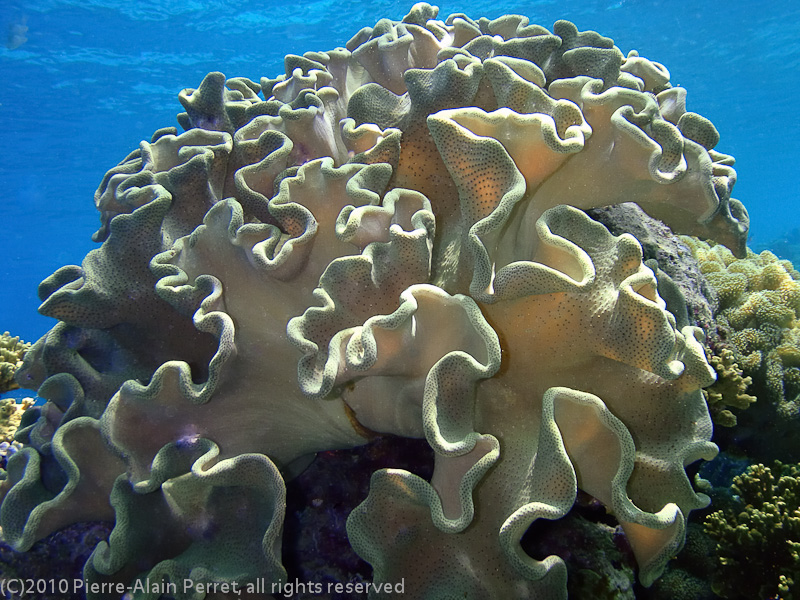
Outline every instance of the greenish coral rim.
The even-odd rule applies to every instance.
[[[325,157],[307,163],[300,168],[295,176],[281,180],[279,194],[269,202],[270,213],[281,223],[299,212],[305,216],[303,224],[305,229],[294,243],[298,244],[306,241],[316,233],[318,224],[312,213],[304,206],[292,200],[291,187],[303,184],[309,171],[319,168],[321,174],[327,181],[346,180],[346,193],[354,205],[377,205],[380,201],[380,194],[388,184],[392,169],[390,165],[381,163],[370,165],[352,163],[336,167],[332,158]],[[291,251],[291,247],[286,250],[287,253]]]
[[[428,118],[428,124],[432,135],[444,157],[451,153],[443,146],[455,130],[470,138],[471,144],[479,144],[483,154],[488,155],[487,161],[499,165],[496,170],[506,175],[502,195],[496,207],[485,217],[470,225],[467,244],[474,262],[474,269],[469,293],[480,302],[492,303],[509,298],[501,293],[510,281],[518,282],[519,272],[528,270],[546,278],[551,283],[538,293],[556,292],[591,285],[594,278],[594,269],[588,256],[584,251],[565,239],[551,234],[545,220],[536,221],[537,233],[547,243],[564,249],[573,254],[577,253],[584,272],[582,280],[577,282],[563,273],[546,266],[529,261],[518,261],[503,267],[496,273],[489,246],[497,242],[496,238],[508,221],[515,206],[526,197],[526,182],[507,150],[498,140],[474,134],[455,121],[453,117],[458,114],[457,110],[442,111]],[[459,188],[462,205],[468,204],[472,200],[466,197],[458,167],[452,167],[445,159],[445,163]],[[550,214],[555,216],[561,212],[579,212],[568,207],[555,207]],[[515,295],[526,295],[525,291],[515,290]],[[567,144],[562,151],[567,152],[572,151]],[[465,206],[463,212],[468,215],[469,209]]]
[[[458,393],[449,393],[446,387],[442,386],[442,373],[446,368],[460,373],[459,379],[466,384],[467,389],[474,389],[480,379],[490,378],[499,370],[501,363],[501,348],[497,334],[484,317],[478,305],[470,297],[458,294],[453,297],[465,313],[469,324],[482,340],[486,350],[485,362],[481,363],[468,353],[457,350],[452,351],[443,357],[431,368],[425,382],[423,401],[423,425],[427,441],[436,452],[443,456],[459,456],[471,451],[481,439],[487,437],[473,430],[473,415],[471,410],[458,411],[462,417],[454,422],[452,415],[442,409],[470,402],[470,396],[465,397]]]
[[[646,512],[636,507],[627,495],[627,483],[633,471],[636,453],[634,441],[626,426],[609,410],[600,398],[591,394],[563,387],[556,387],[548,389],[543,398],[542,419],[537,457],[537,463],[548,458],[545,470],[556,470],[571,481],[571,492],[560,497],[530,502],[517,509],[504,523],[500,531],[500,542],[506,556],[516,571],[526,578],[536,580],[544,576],[552,565],[534,560],[522,551],[519,541],[526,530],[537,518],[556,519],[563,517],[571,508],[577,492],[577,480],[572,462],[564,445],[564,441],[555,416],[555,404],[563,399],[593,408],[598,419],[616,438],[619,444],[620,460],[615,474],[611,482],[611,509],[620,521],[639,524],[650,529],[661,530],[675,526],[671,535],[660,550],[648,563],[640,565],[639,578],[645,586],[650,585],[663,571],[667,562],[679,549],[684,538],[685,518],[675,503],[668,503],[657,513]],[[534,477],[544,477],[543,472],[534,472]]]
[[[66,475],[66,485],[57,493],[48,490],[42,479],[42,458],[34,448],[24,447],[9,459],[7,467],[8,480],[15,482],[0,504],[0,525],[4,541],[18,551],[24,552],[30,549],[34,543],[53,531],[52,522],[72,523],[89,517],[76,512],[73,521],[64,513],[78,488],[90,475],[83,473],[74,459],[65,448],[64,438],[73,434],[80,435],[82,430],[88,430],[100,439],[100,423],[91,417],[79,417],[62,425],[56,430],[51,446],[52,455]],[[106,460],[118,463],[116,472],[124,472],[123,462],[109,455]]]
[[[84,390],[77,378],[73,374],[61,372],[49,377],[39,386],[38,395],[59,407],[67,405],[67,409],[61,417],[60,424],[64,424],[78,416],[82,416],[87,408],[86,397]],[[52,425],[48,422],[45,415],[45,419],[37,419],[32,425],[18,429],[19,437],[36,448],[41,452],[49,453],[52,442]],[[104,407],[97,407],[93,412],[100,414],[88,415],[98,419]],[[51,330],[50,336],[55,332]]]
[[[347,520],[348,535],[355,552],[365,560],[374,565],[381,564],[381,549],[375,548],[367,541],[367,537],[360,532],[367,527],[366,520],[379,509],[376,504],[381,497],[387,498],[396,496],[398,488],[403,489],[404,501],[428,507],[433,524],[442,532],[456,534],[466,529],[473,520],[475,511],[473,496],[474,489],[498,459],[500,452],[498,439],[491,435],[482,435],[479,439],[487,445],[487,450],[464,475],[459,484],[458,493],[460,509],[457,518],[448,518],[445,514],[440,496],[430,483],[418,476],[402,469],[381,469],[373,473],[370,482],[370,491],[368,496],[350,515]]]
[[[109,328],[119,324],[120,314],[131,301],[122,291],[122,286],[118,280],[105,277],[110,269],[119,269],[127,276],[131,276],[131,270],[138,271],[138,267],[120,260],[118,255],[125,244],[134,244],[154,253],[160,251],[160,235],[154,234],[160,227],[172,204],[172,197],[162,186],[154,186],[154,190],[136,190],[146,196],[148,201],[131,213],[119,214],[112,219],[108,228],[109,235],[101,247],[91,251],[84,259],[81,267],[73,266],[63,267],[42,282],[39,287],[39,294],[43,302],[39,309],[42,314],[56,318],[75,326],[99,329]],[[151,197],[150,191],[158,192],[155,197]],[[147,271],[143,264],[142,271]]]
[[[244,542],[253,534],[252,523],[242,521],[240,530],[231,532],[224,528],[210,537],[197,537],[177,556],[161,561],[138,577],[140,590],[132,595],[136,600],[157,600],[161,595],[148,588],[147,581],[176,583],[178,593],[175,600],[192,600],[206,596],[193,589],[184,592],[183,581],[190,579],[195,583],[232,582],[243,584],[263,579],[268,583],[286,580],[286,573],[281,563],[281,537],[286,498],[283,478],[274,463],[264,455],[250,453],[219,461],[219,447],[213,442],[203,437],[180,444],[166,444],[155,457],[150,479],[131,486],[125,475],[119,477],[111,494],[111,502],[118,514],[117,523],[108,542],[100,542],[87,562],[83,575],[89,582],[98,582],[133,564],[150,543],[148,529],[137,520],[150,518],[151,510],[159,508],[179,531],[195,519],[214,521],[214,507],[212,503],[221,488],[248,488],[265,502],[266,515],[255,515],[267,519],[268,523],[261,538],[261,556],[253,556],[251,545]],[[88,594],[90,600],[105,598],[103,594]],[[207,497],[210,501],[196,502],[200,497]],[[218,548],[225,548],[226,552],[220,556]],[[232,515],[220,515],[230,520]]]
[[[190,365],[183,361],[172,360],[164,363],[154,373],[149,383],[145,385],[133,380],[125,381],[119,392],[145,400],[151,400],[159,395],[164,386],[170,387],[174,384],[185,398],[195,404],[204,404],[212,397],[222,376],[223,367],[236,356],[235,341],[235,325],[229,315],[218,309],[222,303],[222,284],[217,278],[209,275],[202,275],[196,278],[194,285],[179,286],[175,289],[170,289],[179,281],[188,281],[185,273],[176,267],[168,269],[166,264],[156,262],[164,257],[165,253],[155,256],[151,264],[156,266],[154,272],[162,277],[156,285],[158,294],[168,298],[172,295],[180,295],[181,299],[189,295],[204,297],[193,317],[193,322],[198,330],[213,335],[218,341],[217,349],[209,363],[207,381],[196,383],[193,379]],[[164,282],[164,275],[168,272],[167,282]]]
[[[325,348],[307,336],[314,323],[332,318],[336,314],[348,308],[339,306],[330,282],[343,274],[369,271],[373,285],[379,286],[392,275],[392,262],[377,259],[392,256],[387,248],[402,245],[412,252],[418,266],[427,273],[430,265],[430,252],[435,226],[429,202],[421,194],[397,188],[385,196],[383,206],[344,207],[337,218],[336,233],[344,241],[354,241],[370,215],[387,217],[394,214],[393,221],[399,220],[396,214],[401,198],[418,205],[408,221],[412,231],[405,231],[397,221],[390,225],[387,243],[380,240],[368,242],[361,255],[336,258],[328,266],[320,279],[320,287],[314,290],[314,296],[322,305],[308,308],[302,316],[291,319],[287,326],[287,336],[305,354],[298,364],[298,381],[303,392],[310,397],[323,397],[330,393],[336,383],[343,363],[353,369],[363,371],[370,368],[377,359],[377,348],[372,337],[358,335],[360,323],[341,330],[332,337]],[[371,317],[364,325],[364,330],[379,324],[384,329],[397,329],[410,315],[416,307],[404,306],[406,298],[393,314]],[[360,245],[374,237],[374,232],[368,231]],[[339,348],[346,345],[345,355],[341,357]],[[316,366],[323,361],[322,369]]]
[[[579,266],[580,273],[568,274],[541,262],[526,260],[512,262],[497,271],[493,285],[496,300],[512,300],[534,294],[587,291],[596,283],[597,275],[593,260],[584,249],[564,235],[556,232],[560,225],[567,223],[573,226],[579,223],[588,238],[600,238],[607,243],[611,241],[612,236],[604,227],[588,218],[582,211],[565,205],[560,205],[545,212],[536,223],[536,234],[543,244],[557,249],[575,258]],[[503,223],[498,222],[494,227],[502,227]]]
[[[641,262],[641,248],[631,236],[625,235],[615,238],[601,225],[588,218],[582,211],[565,205],[550,208],[536,221],[536,230],[541,243],[560,250],[573,257],[578,266],[571,274],[532,260],[518,260],[499,267],[494,256],[516,242],[505,229],[515,207],[526,197],[526,182],[506,148],[496,139],[475,134],[460,125],[456,119],[459,111],[443,111],[428,118],[429,128],[458,187],[464,215],[470,215],[470,206],[476,202],[467,183],[463,182],[458,156],[451,147],[453,135],[473,149],[479,148],[477,155],[488,164],[495,165],[496,180],[500,179],[501,197],[496,207],[487,215],[470,226],[467,245],[472,255],[474,267],[470,289],[471,295],[481,302],[491,303],[536,294],[588,291],[596,279],[595,267],[590,256],[570,238],[577,229],[585,238],[597,240],[607,246],[615,245],[622,269],[631,261]],[[618,303],[633,305],[648,315],[661,341],[645,362],[636,357],[629,357],[630,363],[652,371],[666,379],[676,379],[683,370],[683,365],[671,356],[676,343],[674,328],[663,316],[664,303],[659,297],[650,300],[636,292],[641,287],[656,282],[650,269],[641,269],[629,275],[617,285]],[[457,161],[451,166],[447,156]]]
[[[0,510],[0,527],[2,527],[3,540],[18,552],[24,552],[30,549],[38,537],[39,524],[50,508],[58,504],[70,494],[66,489],[62,491],[59,501],[54,500],[57,496],[45,488],[41,480],[41,458],[39,453],[31,447],[24,447],[8,459],[7,469],[7,481],[13,482],[13,486],[4,497]],[[68,481],[68,486],[75,487],[74,477],[78,469],[72,468],[73,479]]]
[[[579,89],[580,108],[604,107],[606,111],[616,107],[610,117],[611,124],[625,134],[634,143],[649,151],[647,166],[650,175],[655,182],[667,184],[681,180],[690,172],[695,173],[695,178],[700,181],[699,173],[703,175],[703,192],[706,209],[696,218],[699,224],[708,224],[728,199],[718,197],[712,176],[712,158],[703,146],[684,136],[679,128],[662,117],[655,97],[638,91],[617,87],[605,89],[599,80],[584,76],[556,81],[552,87],[557,95],[571,88]]]
[[[463,330],[470,330],[481,340],[485,354],[482,362],[470,354],[460,349],[449,350],[431,367],[426,377],[422,405],[422,419],[427,441],[438,454],[445,456],[459,456],[470,452],[479,440],[486,437],[472,430],[472,410],[460,411],[462,417],[457,421],[440,422],[444,415],[451,416],[443,408],[471,402],[472,398],[461,396],[462,387],[453,395],[443,383],[442,374],[445,370],[458,372],[458,381],[467,389],[473,390],[478,380],[492,377],[501,366],[501,350],[498,335],[485,319],[479,307],[470,297],[458,294],[451,296],[436,286],[418,283],[401,293],[401,305],[393,314],[375,316],[366,321],[359,335],[348,342],[348,357],[360,357],[361,364],[373,364],[379,351],[375,336],[375,329],[394,330],[413,318],[420,308],[417,296],[426,295],[441,305],[447,302],[456,309],[462,311],[466,322]]]
[[[433,524],[442,532],[456,534],[467,528],[474,518],[474,503],[472,493],[477,485],[499,457],[499,443],[494,436],[486,435],[480,437],[487,447],[486,451],[465,474],[460,481],[458,490],[460,509],[459,517],[451,518],[445,516],[440,496],[430,483],[418,476],[402,469],[381,469],[373,473],[370,482],[370,491],[368,497],[349,515],[346,526],[351,544],[356,553],[376,568],[383,562],[383,550],[368,539],[370,535],[363,535],[364,530],[369,529],[369,520],[380,511],[381,499],[397,497],[398,490],[402,490],[404,502],[428,507]]]
[[[244,213],[240,204],[232,199],[222,200],[209,209],[202,224],[189,235],[176,241],[171,249],[156,255],[151,261],[150,269],[157,278],[156,289],[158,295],[174,306],[194,306],[200,300],[200,305],[192,317],[198,331],[209,333],[219,340],[218,347],[209,364],[207,381],[194,383],[189,365],[181,361],[169,361],[158,367],[147,386],[131,380],[124,384],[123,391],[145,399],[152,399],[160,393],[165,378],[174,379],[183,396],[195,404],[202,404],[208,401],[215,391],[225,364],[235,356],[235,325],[229,315],[219,308],[224,305],[222,284],[215,276],[199,275],[192,284],[187,274],[171,261],[185,249],[191,248],[212,222],[218,219],[229,219],[228,236],[232,244],[251,247],[255,267],[284,279],[296,274],[303,264],[293,259],[299,248],[310,244],[317,232],[318,224],[311,211],[302,205],[291,201],[291,186],[302,184],[309,169],[318,169],[326,180],[347,180],[346,189],[349,198],[355,203],[374,204],[380,200],[377,191],[385,186],[391,173],[391,166],[383,164],[367,165],[353,163],[336,168],[332,159],[327,157],[303,165],[296,176],[282,180],[279,194],[269,202],[269,210],[279,223],[286,219],[300,217],[300,234],[287,239],[277,226],[264,224],[258,225],[244,223]],[[261,241],[252,243],[254,236]]]
[[[343,241],[367,248],[369,241],[391,241],[404,231],[399,221],[409,220],[410,228],[407,232],[424,236],[430,248],[435,232],[435,219],[430,202],[424,195],[418,192],[401,188],[394,188],[385,195],[380,207],[372,204],[357,207],[350,205],[343,208],[336,220],[335,229],[337,237]],[[369,218],[386,221],[389,238],[384,240],[376,239],[376,231],[360,231],[369,228],[365,221]],[[413,203],[418,207],[412,210],[402,209],[405,214],[401,214],[401,203]],[[407,219],[407,213],[411,213],[411,218]]]

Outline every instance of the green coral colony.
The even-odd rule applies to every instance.
[[[436,7],[418,3],[400,23],[384,19],[335,50],[285,57],[286,74],[258,82],[214,73],[180,95],[182,133],[165,127],[107,173],[94,198],[103,222],[94,239],[103,243],[78,266],[65,266],[41,284],[42,312],[60,322],[30,349],[16,379],[48,401],[41,411],[27,411],[17,438],[25,444],[9,461],[0,516],[4,539],[19,551],[70,523],[101,519],[116,522],[110,539],[99,544],[83,569],[86,583],[133,585],[137,582],[280,582],[287,577],[280,558],[286,478],[319,451],[362,446],[373,432],[425,439],[436,454],[431,481],[401,469],[380,469],[372,475],[369,494],[346,521],[350,544],[372,566],[376,585],[403,583],[408,598],[567,598],[567,569],[559,556],[530,557],[519,542],[532,523],[567,516],[580,489],[602,502],[620,523],[635,556],[641,583],[651,585],[683,544],[687,515],[710,501],[693,489],[684,467],[717,454],[703,391],[715,378],[695,327],[676,328],[633,236],[614,236],[580,210],[631,201],[678,232],[716,240],[743,258],[749,219],[743,205],[729,196],[736,178],[732,158],[713,149],[719,137],[710,121],[686,110],[686,90],[671,86],[667,69],[632,52],[626,56],[607,38],[559,20],[551,32],[517,15],[475,21],[460,13],[438,21]],[[738,380],[728,405],[747,403]],[[797,360],[779,349],[776,365]],[[735,369],[724,357],[717,370]],[[177,598],[196,597],[178,586]],[[158,597],[140,589],[136,598]]]
[[[745,473],[734,478],[732,488],[736,495],[728,506],[709,515],[705,524],[706,532],[715,540],[719,563],[712,582],[715,591],[725,598],[760,598],[777,597],[789,600],[796,597],[792,589],[800,578],[800,529],[800,470],[797,465],[784,465],[777,461],[772,469],[761,464],[750,466]],[[749,577],[745,573],[755,573]]]

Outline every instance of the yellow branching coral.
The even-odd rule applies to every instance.
[[[12,398],[0,399],[0,443],[5,442],[12,443],[14,434],[20,425],[22,415],[34,402],[34,398],[25,398],[19,401]]]
[[[732,505],[709,515],[705,521],[705,530],[715,540],[718,562],[712,583],[715,592],[724,598],[747,600],[755,598],[777,598],[791,600],[800,596],[794,588],[795,582],[800,581],[800,465],[784,465],[777,461],[772,468],[759,464],[749,467],[745,473],[734,478],[732,488],[734,496]]]
[[[709,363],[717,372],[717,381],[703,391],[709,405],[709,409],[715,424],[727,427],[735,426],[737,422],[735,414],[730,411],[728,407],[742,410],[748,408],[750,404],[756,401],[756,397],[746,393],[747,388],[753,382],[751,377],[744,377],[741,370],[735,361],[734,352],[726,348],[720,351],[719,355],[712,355],[708,357]]]
[[[746,258],[736,259],[726,247],[684,236],[683,241],[690,247],[704,274],[719,295],[718,323],[732,331],[731,341],[735,352],[734,361],[757,382],[763,381],[759,388],[763,388],[770,401],[784,417],[796,416],[798,409],[794,398],[800,389],[796,384],[800,377],[800,274],[789,261],[778,259],[773,253],[766,251],[756,254],[748,249]]]
[[[21,342],[19,337],[12,337],[7,330],[0,338],[0,393],[19,387],[14,381],[14,374],[17,368],[22,365],[22,359],[32,344]]]
[[[766,322],[786,327],[792,326],[800,313],[800,276],[789,260],[779,260],[770,250],[756,254],[748,249],[746,257],[737,259],[728,248],[713,242],[706,242],[687,236],[682,236],[682,240],[689,246],[700,265],[701,271],[718,292],[720,300],[720,310],[732,323],[737,330],[757,326]]]

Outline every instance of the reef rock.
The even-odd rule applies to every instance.
[[[686,515],[709,502],[692,488],[684,466],[715,457],[711,421],[700,389],[714,380],[694,326],[676,327],[634,237],[613,234],[579,210],[632,201],[679,232],[713,238],[742,255],[748,226],[746,210],[729,196],[736,177],[731,158],[713,150],[719,136],[710,121],[685,110],[685,89],[672,87],[665,67],[615,47],[612,40],[559,20],[551,32],[519,16],[473,20],[459,13],[441,22],[434,6],[419,4],[400,22],[383,19],[335,50],[286,57],[286,74],[256,82],[215,73],[180,94],[182,131],[161,129],[108,173],[94,198],[103,223],[94,239],[103,243],[78,266],[63,267],[40,285],[41,312],[60,321],[27,355],[16,381],[39,391],[48,404],[28,411],[16,438],[26,446],[9,460],[0,517],[4,538],[19,551],[72,522],[115,520],[110,539],[97,545],[83,572],[87,583],[137,585],[135,598],[157,597],[141,586],[144,581],[177,583],[176,599],[194,597],[180,582],[248,584],[286,581],[280,555],[286,480],[319,451],[356,447],[378,432],[426,439],[436,456],[430,481],[402,469],[379,469],[372,476],[369,494],[349,516],[346,529],[354,550],[372,565],[375,585],[398,585],[412,598],[566,598],[566,567],[556,555],[533,559],[519,544],[529,525],[568,514],[580,488],[606,505],[625,531],[645,585],[652,583],[683,544]]]

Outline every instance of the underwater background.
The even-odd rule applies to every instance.
[[[197,86],[207,72],[219,70],[228,77],[243,76],[256,80],[282,73],[285,54],[336,48],[382,17],[401,19],[413,3],[390,1],[249,2],[181,0],[157,2],[39,0],[25,3],[11,0],[0,4],[0,26],[9,37],[0,49],[0,116],[5,144],[0,170],[0,257],[0,329],[35,342],[54,322],[36,314],[38,283],[64,264],[78,264],[94,244],[90,238],[100,225],[92,198],[105,173],[157,129],[175,123],[180,89]],[[780,0],[766,4],[736,1],[726,3],[617,0],[594,1],[440,2],[440,18],[460,11],[474,18],[516,13],[550,29],[557,19],[572,20],[580,30],[594,30],[613,39],[624,55],[631,49],[668,67],[672,83],[689,89],[688,109],[711,119],[721,134],[720,149],[736,158],[737,182],[732,194],[746,205],[751,218],[750,243],[762,249],[800,227],[800,207],[794,161],[800,156],[800,121],[794,117],[800,81],[800,5],[792,0]]]
[[[159,128],[178,125],[175,116],[182,108],[176,97],[183,88],[196,88],[210,70],[257,80],[282,74],[284,55],[334,49],[381,18],[402,19],[413,4],[391,1],[246,2],[183,0],[149,2],[43,0],[0,4],[0,30],[6,36],[0,50],[0,112],[6,146],[0,166],[0,257],[0,330],[34,343],[56,323],[37,313],[39,283],[63,265],[80,264],[87,252],[99,246],[90,239],[101,223],[92,198],[105,173]],[[800,264],[800,206],[794,160],[800,159],[800,122],[793,116],[800,84],[800,5],[788,0],[762,5],[744,1],[726,3],[609,0],[541,2],[438,2],[440,20],[457,11],[473,18],[520,14],[549,29],[561,18],[611,38],[625,55],[631,50],[668,67],[671,84],[688,89],[687,109],[710,119],[721,135],[718,150],[735,156],[738,179],[732,195],[743,202],[751,218],[748,246]],[[701,469],[712,508],[692,513],[686,551],[649,591],[627,579],[595,596],[591,578],[570,577],[574,598],[737,598],[790,599],[793,581],[782,581],[778,592],[760,596],[713,563],[713,539],[727,548],[759,546],[762,541],[735,537],[743,501],[752,509],[743,522],[744,531],[769,531],[778,576],[799,571],[782,546],[800,532],[800,468],[790,463],[800,460],[800,445],[793,440],[800,417],[800,329],[796,315],[768,317],[756,327],[737,324],[739,305],[717,315],[722,327],[743,339],[756,330],[765,349],[736,355],[737,365],[724,348],[730,340],[712,339],[708,358],[724,385],[707,395],[722,455]],[[605,509],[589,496],[578,498],[576,513],[547,534],[565,545],[546,548],[549,552],[570,558],[586,572],[634,572],[629,549],[606,520]],[[289,490],[290,505],[330,493],[331,482],[347,479],[357,468],[365,476],[394,459],[429,478],[430,448],[413,440],[397,445],[382,438],[359,455],[327,451]],[[47,564],[55,547],[75,548],[83,561],[95,541],[108,536],[108,525],[94,524],[64,532],[34,552],[28,562]],[[774,310],[800,308],[800,274],[769,256],[743,272],[760,282],[765,271],[786,285],[787,305]],[[306,549],[319,542],[303,539],[307,529],[334,527],[342,538],[346,512],[331,510],[316,522],[307,514],[287,515],[286,535],[294,535]],[[724,295],[731,258],[699,244],[692,248],[698,263],[713,263],[718,293]],[[330,569],[329,578],[371,577],[367,564],[348,555],[332,566],[320,555],[317,574]],[[341,506],[352,506],[367,494],[366,478],[342,493]],[[0,571],[19,559],[0,545]],[[744,411],[752,402],[756,395],[768,409]],[[325,556],[340,556],[339,542],[331,541]],[[746,563],[732,562],[730,568],[744,576]],[[762,350],[764,363],[743,364]],[[16,390],[1,395],[20,398],[32,392]],[[714,595],[709,586],[712,570],[716,573]],[[769,467],[744,468],[763,461]],[[609,563],[595,563],[601,554]]]

